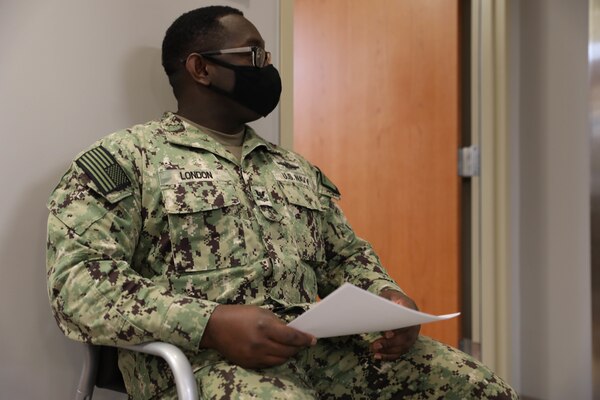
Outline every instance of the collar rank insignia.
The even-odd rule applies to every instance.
[[[88,151],[78,158],[76,162],[96,185],[101,192],[105,195],[125,188],[130,186],[131,182],[121,167],[109,151],[101,146],[99,146]]]

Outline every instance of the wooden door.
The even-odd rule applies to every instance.
[[[459,179],[457,175],[457,153],[459,134],[458,0],[294,0],[294,149],[320,167],[338,186],[342,194],[341,205],[357,234],[371,242],[391,275],[425,312],[448,313],[460,310],[459,297]],[[459,319],[422,326],[421,332],[456,347],[459,339]]]

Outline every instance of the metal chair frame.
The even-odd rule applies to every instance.
[[[142,344],[130,346],[118,346],[121,348],[133,351],[154,355],[162,358],[167,362],[173,373],[179,400],[198,400],[197,384],[189,361],[183,352],[177,347],[171,344],[160,342],[150,342]],[[98,373],[99,355],[100,347],[86,343],[85,350],[84,361],[75,399],[78,400],[91,400],[96,382]],[[111,388],[120,392],[120,388]]]

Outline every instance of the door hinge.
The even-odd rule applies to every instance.
[[[464,177],[472,177],[479,176],[480,170],[480,154],[478,146],[472,145],[474,146],[465,147],[458,149],[458,172],[459,176]]]

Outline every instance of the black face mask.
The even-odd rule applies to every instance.
[[[223,94],[262,116],[267,116],[277,105],[279,101],[282,88],[281,81],[278,71],[272,64],[261,68],[252,66],[240,66],[231,64],[212,57],[207,57],[216,64],[220,65],[226,68],[233,70],[235,74],[235,84],[232,92],[228,92],[220,88],[211,85],[209,88]]]

